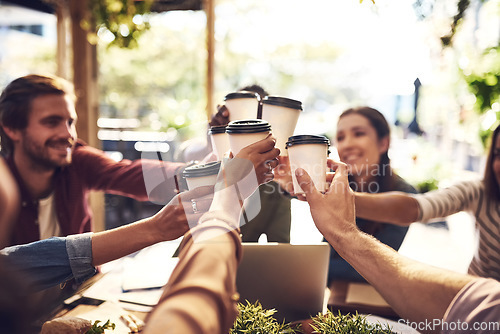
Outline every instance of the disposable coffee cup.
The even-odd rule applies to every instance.
[[[302,103],[299,101],[283,97],[273,96],[266,96],[262,101],[262,119],[267,121],[271,124],[273,131],[273,135],[276,139],[276,145],[280,150],[282,155],[286,155],[286,143],[289,137],[293,136],[302,108]]]
[[[226,132],[226,126],[212,126],[208,131],[212,145],[213,151],[219,161],[223,160],[224,154],[230,150],[228,134]]]
[[[286,143],[293,183],[294,194],[303,194],[304,192],[296,179],[295,172],[297,168],[302,168],[307,172],[313,181],[316,189],[322,192],[327,190],[326,174],[327,170],[327,159],[329,152],[329,147],[330,143],[327,137],[314,135],[297,135],[295,136],[291,136]]]
[[[228,134],[230,149],[234,157],[239,153],[241,149],[263,139],[267,137],[271,130],[271,125],[266,121],[255,119],[248,119],[244,120],[240,120],[231,122],[227,125],[226,129],[226,133]]]
[[[260,102],[260,98],[258,94],[254,92],[246,91],[240,91],[227,94],[224,99],[224,103],[229,112],[229,121],[241,120],[248,119],[258,119],[258,110]]]
[[[215,161],[204,164],[194,165],[186,168],[183,172],[183,176],[187,183],[188,189],[191,190],[203,186],[212,186],[216,184],[218,174],[220,169],[221,163],[220,161]]]

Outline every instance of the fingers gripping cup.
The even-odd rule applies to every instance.
[[[246,119],[256,119],[258,115],[258,111],[260,100],[259,96],[256,92],[242,91],[227,94],[224,99],[225,105],[229,112],[229,121],[241,120]]]
[[[213,150],[217,157],[219,161],[223,159],[225,153],[229,151],[230,149],[228,136],[226,132],[226,126],[212,126],[208,132],[212,145]]]
[[[300,113],[302,110],[302,103],[299,101],[283,97],[273,96],[266,96],[262,102],[262,119],[268,121],[271,125],[273,130],[273,134],[276,139],[276,145],[281,151],[282,155],[286,154],[286,143],[288,138],[293,135]]]
[[[286,143],[287,147],[293,183],[294,194],[303,194],[304,192],[297,181],[295,174],[296,168],[302,168],[307,172],[313,181],[316,189],[322,192],[326,191],[327,187],[326,177],[327,167],[327,159],[329,152],[329,139],[323,136],[311,135],[299,135],[295,136],[291,136]]]
[[[202,186],[212,186],[216,184],[218,174],[220,169],[221,164],[220,160],[215,162],[211,162],[204,164],[196,165],[188,167],[183,171],[183,176],[186,180],[189,191]]]
[[[230,122],[226,128],[226,132],[229,137],[229,143],[231,151],[234,157],[239,153],[241,149],[263,139],[267,137],[271,130],[271,125],[267,122],[262,120],[254,119],[248,119],[244,120],[241,120]]]

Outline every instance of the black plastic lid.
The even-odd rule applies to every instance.
[[[227,126],[226,131],[227,133],[231,134],[248,133],[252,133],[267,132],[271,131],[271,125],[267,121],[256,119],[248,119],[244,120],[238,120],[230,122]]]
[[[219,126],[213,126],[208,130],[208,134],[216,134],[225,133],[226,131],[226,125],[223,125]]]
[[[249,91],[239,91],[237,92],[233,92],[228,94],[224,97],[224,101],[232,99],[247,98],[255,98],[259,101],[260,101],[260,97],[258,93]]]
[[[301,101],[290,99],[285,97],[273,96],[266,96],[262,101],[263,104],[266,104],[280,106],[289,108],[293,109],[302,110],[302,105]]]
[[[214,161],[216,162],[211,162],[204,164],[194,165],[186,168],[183,172],[183,177],[186,178],[198,177],[214,175],[218,174],[219,172],[220,167],[221,163],[220,161]]]
[[[294,145],[307,144],[326,144],[328,147],[330,144],[330,142],[328,138],[324,136],[316,135],[296,135],[288,138],[288,140],[286,143],[286,148],[287,148]]]

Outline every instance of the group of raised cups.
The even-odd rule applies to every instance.
[[[298,195],[303,193],[295,177],[295,170],[302,167],[311,177],[317,189],[325,192],[327,185],[326,179],[327,165],[330,141],[325,136],[313,135],[293,135],[302,109],[302,102],[285,97],[273,96],[266,96],[261,100],[256,92],[241,91],[227,94],[224,99],[224,103],[229,112],[229,123],[225,126],[213,126],[208,131],[214,153],[218,161],[205,164],[192,166],[185,169],[184,174],[189,190],[201,186],[215,184],[221,161],[231,153],[235,157],[241,149],[267,137],[271,131],[276,141],[276,147],[280,149],[282,156],[288,156],[293,185],[293,192]]]

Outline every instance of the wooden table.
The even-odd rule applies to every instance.
[[[102,324],[109,319],[118,327],[111,333],[122,334],[127,334],[131,332],[125,322],[119,318],[119,314],[132,314],[141,320],[144,321],[148,314],[147,312],[143,312],[121,309],[119,305],[115,304],[106,306],[109,302],[105,302],[84,297],[82,297],[82,293],[105,275],[99,273],[85,282],[75,294],[74,296],[66,300],[62,307],[52,318],[53,319],[61,317],[80,317],[87,318],[83,315],[90,314],[100,314],[97,320],[101,320]],[[74,301],[70,300],[73,298]]]
[[[339,311],[342,313],[349,313],[353,314],[356,312],[360,313],[377,315],[394,320],[396,320],[400,318],[390,306],[378,306],[367,303],[350,303],[346,300],[348,292],[349,286],[351,282],[345,281],[334,281],[330,286],[330,297],[328,301],[328,307],[334,314]],[[371,288],[368,283],[356,283],[359,284],[363,284]]]

